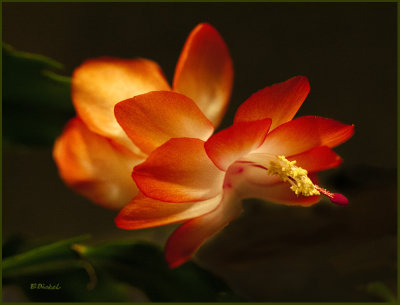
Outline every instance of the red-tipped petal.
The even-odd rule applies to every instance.
[[[219,195],[208,200],[188,203],[176,203],[164,202],[152,199],[145,196],[141,192],[128,204],[121,210],[115,220],[117,227],[130,230],[154,227],[168,224],[180,222],[203,215],[215,209],[222,199],[222,194]]]
[[[271,130],[284,123],[292,119],[306,98],[310,90],[310,86],[307,78],[303,76],[297,76],[285,81],[265,88],[255,93],[240,106],[235,115],[234,122],[260,120],[260,119],[271,118],[272,120]]]
[[[166,91],[156,91],[137,96],[119,103],[115,107],[115,115],[119,123],[134,143],[144,152],[149,153],[159,146],[163,144],[171,138],[186,137],[191,137],[206,140],[212,134],[214,129],[212,124],[203,114],[193,101],[187,97],[178,93]]]
[[[227,47],[224,41],[217,31],[211,25],[203,23],[198,25],[190,34],[183,48],[176,67],[173,84],[174,90],[187,96],[194,100],[202,111],[211,121],[214,125],[218,125],[222,118],[225,112],[231,92],[233,80],[233,67],[231,58]]]
[[[200,246],[208,239],[214,235],[232,221],[241,211],[241,202],[233,196],[233,197],[224,193],[224,197],[216,209],[204,215],[186,222],[175,231],[170,237],[165,248],[165,253],[166,259],[171,269],[177,267],[190,259]]]
[[[56,141],[53,152],[53,156],[55,160],[62,178],[68,185],[79,193],[89,198],[93,201],[108,208],[115,209],[119,209],[129,202],[137,192],[137,188],[131,177],[131,173],[134,166],[143,160],[140,156],[136,156],[129,151],[120,147],[115,146],[107,139],[90,131],[82,121],[78,118],[74,118],[66,126],[63,133]]]
[[[272,131],[268,134],[264,142],[257,150],[257,152],[263,152],[276,155],[283,155],[288,156],[301,153],[318,146],[334,147],[342,143],[351,137],[354,132],[354,126],[341,123],[332,119],[313,116],[304,116],[283,124]]]
[[[157,200],[172,202],[185,202],[206,200],[216,196],[222,191],[224,173],[217,168],[209,158],[204,149],[204,141],[198,139],[188,138],[175,138],[170,140],[152,152],[146,161],[134,168],[133,177],[141,191],[147,196]]]
[[[254,150],[262,144],[268,132],[271,123],[271,119],[265,119],[263,120],[237,123],[228,128],[221,131],[211,137],[205,144],[205,148],[208,155],[213,161],[218,168],[225,171],[234,162]]]
[[[341,164],[342,160],[336,153],[326,146],[319,146],[311,149],[302,153],[295,155],[289,156],[286,158],[290,161],[296,160],[296,165],[305,169],[309,172],[316,172],[336,167]]]
[[[121,101],[132,97],[136,95],[156,90],[171,90],[164,77],[162,72],[158,65],[152,61],[144,59],[127,60],[121,59],[104,57],[96,59],[88,60],[75,70],[72,79],[72,98],[76,109],[79,115],[88,127],[93,131],[106,137],[111,138],[117,142],[127,147],[134,148],[132,144],[123,131],[117,122],[114,116],[114,108],[115,104]]]

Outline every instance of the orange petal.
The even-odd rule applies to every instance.
[[[164,143],[171,138],[178,137],[191,137],[206,140],[212,134],[214,129],[212,124],[203,114],[193,101],[183,95],[177,93],[165,91],[154,91],[124,101],[117,104],[115,108],[115,115],[119,123],[134,143],[143,151],[149,154],[153,150]]]
[[[129,151],[120,147],[116,147],[112,142],[101,136],[91,132],[79,118],[74,118],[67,125],[62,135],[56,140],[53,152],[53,156],[58,166],[60,175],[65,182],[72,188],[81,194],[95,202],[108,208],[117,209],[121,208],[133,198],[137,192],[137,188],[131,176],[134,165],[138,164],[142,159],[134,155]]]
[[[85,123],[92,131],[104,136],[110,138],[127,147],[134,149],[134,147],[117,122],[114,116],[114,107],[116,103],[134,96],[140,94],[156,90],[171,90],[165,79],[161,70],[157,64],[149,60],[143,59],[128,60],[105,57],[86,61],[78,68],[74,72],[72,80],[72,98],[76,109],[79,115]]]
[[[325,146],[319,146],[311,149],[305,152],[287,157],[288,160],[291,161],[296,160],[296,165],[305,169],[310,173],[328,169],[330,168],[337,167],[343,160],[334,152],[329,148]]]
[[[165,248],[165,253],[166,259],[171,269],[177,267],[190,259],[197,250],[204,242],[226,226],[231,221],[241,212],[241,201],[235,198],[234,194],[229,196],[225,193],[223,199],[216,209],[204,215],[189,221],[180,226],[170,237]]]
[[[282,182],[266,186],[262,185],[258,185],[247,181],[241,184],[241,189],[237,191],[242,195],[242,198],[257,198],[262,199],[269,202],[275,203],[279,203],[287,205],[291,205],[308,206],[312,205],[316,203],[320,200],[320,196],[310,196],[296,195],[290,188],[290,184],[287,182]],[[317,182],[315,174],[310,174],[309,177],[314,183],[318,183]]]
[[[173,89],[193,99],[206,116],[215,126],[219,124],[226,110],[229,98],[231,93],[233,81],[233,67],[231,58],[225,42],[216,30],[208,24],[200,24],[192,31],[187,40],[182,51],[176,67],[173,84]]]
[[[149,156],[146,161],[134,168],[133,177],[141,191],[148,197],[158,200],[172,202],[185,202],[206,200],[216,196],[222,191],[224,173],[218,169],[208,157],[204,149],[204,141],[199,139],[187,138],[173,138],[152,152]]]
[[[354,125],[347,125],[331,119],[313,116],[306,116],[295,119],[280,126],[269,133],[264,142],[257,150],[257,152],[263,152],[276,155],[283,155],[288,156],[297,154],[318,146],[334,147],[342,143],[351,137],[354,132]]]
[[[164,202],[152,199],[145,196],[141,192],[128,204],[122,209],[116,219],[115,219],[117,227],[124,229],[140,229],[180,222],[203,215],[215,209],[222,199],[222,194],[208,200],[188,203],[176,203]]]
[[[205,148],[208,155],[213,161],[217,167],[225,171],[234,162],[254,150],[262,144],[268,132],[271,123],[271,119],[265,119],[263,120],[237,123],[228,128],[221,131],[211,137],[205,144]]]
[[[303,76],[297,76],[285,81],[265,88],[255,93],[240,106],[235,115],[234,122],[260,120],[260,119],[271,118],[272,120],[271,130],[284,123],[291,120],[294,116],[304,101],[308,94],[310,89],[309,83],[307,78]]]

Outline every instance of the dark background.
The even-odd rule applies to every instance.
[[[344,193],[350,198],[350,206],[338,208],[325,201],[309,209],[280,206],[253,200],[245,201],[245,212],[218,236],[201,249],[196,257],[198,263],[225,279],[238,294],[252,301],[374,301],[377,296],[367,288],[373,283],[380,283],[396,295],[396,196],[397,140],[396,73],[397,62],[396,3],[149,3],[103,3],[99,4],[71,3],[3,3],[3,41],[21,50],[45,55],[65,64],[65,76],[86,59],[105,55],[125,58],[144,57],[158,62],[171,82],[175,65],[187,35],[199,22],[209,22],[219,31],[229,47],[234,63],[234,86],[230,107],[221,127],[230,126],[236,108],[255,91],[297,75],[306,75],[310,80],[311,92],[297,115],[319,115],[355,125],[355,137],[335,150],[345,159],[340,168],[321,174],[324,185]],[[129,232],[116,229],[112,221],[116,213],[96,206],[69,190],[58,177],[56,168],[51,158],[51,147],[27,146],[3,148],[3,239],[18,233],[29,238],[67,237],[90,232],[97,242],[119,238],[144,239],[163,244],[174,226]]]

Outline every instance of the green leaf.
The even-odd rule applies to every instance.
[[[45,56],[17,51],[9,45],[5,44],[3,46],[3,98],[5,101],[22,105],[33,103],[37,106],[46,106],[58,109],[74,110],[70,98],[70,92],[71,78],[56,74],[53,70],[58,70],[63,69],[63,65]]]
[[[95,246],[88,246],[80,244],[89,236],[78,237],[35,248],[24,253],[3,259],[3,275],[5,279],[5,284],[18,284],[32,301],[130,301],[134,300],[169,301],[238,301],[238,299],[222,281],[191,262],[187,263],[177,269],[170,269],[164,259],[163,252],[160,248],[148,243],[119,241]],[[62,289],[31,289],[32,285],[55,285],[59,284]]]
[[[91,236],[85,235],[84,235],[57,242],[30,250],[31,251],[26,252],[4,259],[2,263],[3,267],[3,278],[22,276],[28,274],[33,274],[37,272],[42,272],[45,270],[54,268],[54,270],[58,270],[60,260],[73,260],[77,258],[76,252],[72,249],[72,245],[87,239]]]
[[[176,269],[170,269],[165,261],[162,249],[151,244],[142,242],[113,242],[96,247],[82,247],[79,251],[83,257],[92,263],[96,270],[100,268],[104,269],[116,279],[130,283],[144,291],[151,301],[155,302],[160,301],[166,302],[183,301],[187,302],[214,301],[218,301],[224,299],[228,299],[233,301],[238,299],[220,279],[212,275],[191,262],[187,263]]]
[[[63,69],[61,64],[47,57],[40,55],[17,51],[10,46],[5,44],[3,48],[2,68],[3,72],[3,138],[6,145],[10,144],[25,145],[48,145],[52,144],[56,136],[60,134],[65,122],[74,115],[74,109],[70,98],[71,80],[69,77],[59,75],[54,70]]]
[[[374,282],[367,284],[365,288],[367,292],[367,293],[375,297],[380,301],[391,302],[395,302],[396,298],[392,292],[384,283],[380,282]]]

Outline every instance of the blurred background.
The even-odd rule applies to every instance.
[[[64,65],[36,60],[26,62],[7,48],[3,50],[3,243],[15,244],[22,240],[27,243],[42,240],[58,239],[89,233],[94,243],[118,240],[144,240],[163,246],[174,226],[136,231],[125,231],[115,228],[113,220],[117,213],[97,206],[68,189],[60,179],[51,156],[52,144],[67,120],[75,114],[70,101],[68,78],[74,69],[86,59],[101,56],[128,58],[145,57],[158,62],[171,83],[178,57],[188,34],[198,23],[207,22],[213,25],[226,41],[234,62],[234,86],[230,105],[220,129],[229,126],[239,105],[254,92],[274,83],[283,81],[295,75],[305,75],[310,79],[311,92],[297,115],[319,115],[355,125],[355,136],[336,150],[344,159],[342,166],[321,174],[322,185],[346,195],[350,201],[349,207],[338,207],[324,201],[310,208],[287,207],[255,200],[247,200],[244,204],[244,213],[201,249],[193,261],[226,283],[242,301],[391,301],[397,296],[397,180],[397,73],[397,8],[395,3],[100,3],[3,3],[3,41],[17,50],[45,55]],[[12,284],[4,295],[12,301],[28,299],[19,286]],[[44,80],[39,72],[44,66],[50,71]],[[135,300],[148,300],[145,295]]]

